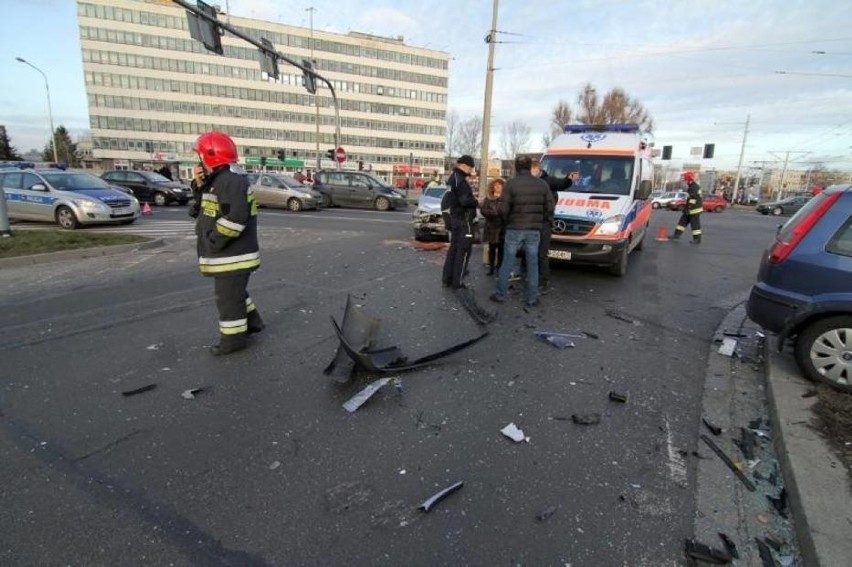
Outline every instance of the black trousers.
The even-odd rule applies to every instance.
[[[685,231],[687,225],[691,225],[693,239],[697,241],[701,241],[702,233],[700,219],[700,214],[691,215],[684,209],[675,229],[675,236],[678,237]]]
[[[462,287],[462,281],[469,262],[473,241],[473,236],[466,231],[465,227],[455,228],[450,231],[450,244],[443,268],[442,281],[445,286],[456,288]]]
[[[497,243],[488,243],[488,265],[490,269],[498,270],[503,260],[503,256],[504,244],[502,240]]]
[[[262,320],[253,302],[249,296],[247,290],[250,272],[231,275],[220,275],[214,276],[214,286],[215,300],[219,315],[219,323],[220,345],[229,346],[243,344],[246,340],[249,328],[258,329],[262,327]]]
[[[548,285],[550,277],[550,265],[548,255],[548,253],[551,241],[551,228],[550,224],[548,224],[540,230],[541,235],[539,249],[539,283],[540,287]]]

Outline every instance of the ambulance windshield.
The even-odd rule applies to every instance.
[[[621,195],[630,195],[633,173],[634,157],[578,155],[547,155],[542,158],[542,167],[548,175],[561,179],[573,172],[577,172],[579,177],[569,190],[570,192]]]

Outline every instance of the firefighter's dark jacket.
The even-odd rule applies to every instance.
[[[257,206],[255,198],[249,187],[249,183],[238,166],[221,166],[212,172],[202,188],[200,212],[196,222],[197,247],[200,271],[204,276],[231,275],[254,271],[260,266],[260,258],[257,234]]]
[[[702,213],[703,209],[702,202],[703,204],[702,192],[700,187],[695,181],[688,183],[687,187],[688,197],[686,206],[684,210],[690,215],[698,215]]]
[[[442,199],[442,213],[448,210],[449,230],[463,229],[468,233],[472,233],[473,224],[476,217],[477,201],[467,180],[468,175],[458,168],[455,168],[447,182],[449,189]]]

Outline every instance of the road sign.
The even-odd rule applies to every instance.
[[[346,153],[343,147],[337,147],[335,155],[335,158],[338,163],[342,163],[346,161]]]

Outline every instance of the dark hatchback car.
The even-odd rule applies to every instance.
[[[793,215],[812,199],[810,196],[795,196],[778,201],[762,203],[756,206],[756,211],[766,215],[771,214],[775,216],[786,215]]]
[[[177,181],[172,181],[158,173],[147,171],[114,170],[108,171],[101,175],[102,179],[111,183],[127,187],[140,202],[149,202],[161,207],[174,202],[183,205],[187,203],[191,196],[190,188]]]
[[[749,318],[777,335],[779,350],[787,338],[795,338],[795,357],[803,373],[812,380],[824,382],[842,391],[852,392],[852,185],[835,185],[813,198],[780,228],[775,241],[763,256],[756,283],[753,287],[747,305]]]
[[[375,176],[365,173],[348,171],[328,170],[321,170],[315,174],[313,188],[322,195],[322,207],[341,207],[370,208],[382,211],[407,208],[407,202],[404,195]]]

